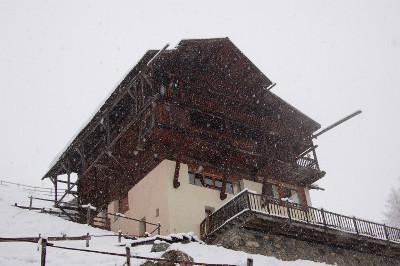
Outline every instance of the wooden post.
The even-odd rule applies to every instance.
[[[388,232],[387,231],[387,227],[385,223],[384,226],[383,224],[385,236],[388,242],[390,241]]]
[[[39,240],[41,238],[41,234],[39,232]],[[37,251],[39,251],[39,245],[37,245]]]
[[[253,259],[252,258],[248,258],[247,261],[247,266],[253,266]]]
[[[55,194],[55,207],[57,207],[57,199],[58,201],[57,196],[57,186],[58,180],[57,182],[58,176],[54,176],[54,180]]]
[[[176,190],[180,185],[180,182],[178,181],[179,177],[180,163],[181,162],[183,143],[182,145],[183,140],[180,141],[179,152],[178,159],[177,159],[175,168],[173,184],[173,186]]]
[[[358,227],[357,226],[356,219],[353,215],[353,220],[352,218],[353,222],[357,235],[359,235]]]
[[[223,177],[221,190],[220,193],[220,198],[221,200],[225,200],[227,197],[226,190],[227,176],[227,172],[228,164],[226,161],[225,163]]]
[[[289,201],[287,199],[286,203],[288,218],[289,222],[291,222],[291,217],[289,205]]]
[[[321,208],[321,212],[322,216],[323,224],[326,230],[327,224],[326,223],[325,214],[323,208]]]
[[[122,232],[120,229],[118,232],[118,241],[120,244],[122,236]]]
[[[30,197],[30,201],[29,210],[31,210],[32,206],[32,201],[33,199],[31,195]]]
[[[126,246],[126,261],[127,259],[126,265],[129,266],[131,265],[130,260],[130,247],[128,246]]]
[[[89,243],[90,237],[89,233],[87,233],[86,243],[86,247],[89,247]]]
[[[70,173],[71,175],[70,170],[68,170],[67,175],[67,179],[68,177],[67,182],[68,182],[67,187],[68,193],[70,190],[71,185],[70,178]]]
[[[160,229],[161,225],[159,221],[157,224],[158,225],[157,230],[157,234],[160,235],[161,235]]]
[[[42,238],[41,241],[41,266],[45,266],[46,260],[46,252],[47,240],[46,238]]]
[[[231,152],[230,145],[228,149],[226,152],[226,158],[224,164],[224,168],[222,184],[220,195],[220,199],[222,200],[226,199],[227,196],[226,191],[227,176],[229,168],[230,168],[231,158]],[[232,188],[233,190],[233,187]]]
[[[245,193],[246,195],[248,207],[249,210],[251,210],[251,207],[250,194],[247,190]]]

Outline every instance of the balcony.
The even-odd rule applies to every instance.
[[[305,157],[296,156],[295,159],[297,166],[303,167],[309,169],[316,170],[320,171],[317,160]]]
[[[320,243],[331,244],[349,248],[355,248],[355,246],[362,246],[364,250],[369,249],[376,251],[390,245],[393,255],[400,256],[400,229],[352,217],[345,216],[324,210],[267,197],[244,190],[229,202],[206,218],[200,225],[200,230],[201,238],[211,244],[219,234],[222,234],[234,226],[242,226],[250,229],[254,229],[272,233],[285,235],[308,241],[315,241]]]

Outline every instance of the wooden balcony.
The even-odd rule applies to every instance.
[[[301,205],[267,197],[244,190],[221,208],[216,211],[200,223],[200,230],[201,238],[211,244],[216,237],[234,226],[243,226],[249,228],[287,236],[310,241],[341,246],[348,248],[354,248],[358,246],[362,246],[364,250],[369,248],[374,251],[383,249],[390,244],[393,256],[400,256],[400,229],[373,222],[338,214],[321,209]]]
[[[319,167],[317,160],[305,157],[296,156],[295,159],[297,166],[303,167],[309,169],[316,170],[320,170]]]

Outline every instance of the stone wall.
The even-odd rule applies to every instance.
[[[212,244],[220,244],[225,247],[230,249],[243,251],[249,253],[266,255],[275,257],[282,260],[292,261],[300,259],[305,260],[309,260],[317,262],[324,262],[328,264],[345,265],[400,265],[400,258],[394,258],[367,253],[340,247],[327,245],[314,242],[310,242],[281,235],[247,229],[243,227],[234,227],[217,237]]]

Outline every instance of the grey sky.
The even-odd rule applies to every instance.
[[[197,38],[229,37],[246,56],[269,78],[278,84],[272,91],[325,127],[360,108],[363,114],[321,136],[316,142],[319,146],[317,153],[321,168],[328,173],[318,184],[327,191],[312,192],[312,201],[315,206],[350,215],[380,221],[390,187],[396,185],[396,177],[400,176],[399,150],[400,144],[400,93],[398,89],[400,82],[400,1],[143,1],[4,1],[0,2],[0,122],[0,179],[40,185],[40,179],[48,169],[50,163],[89,118],[115,86],[148,49],[159,49],[169,42],[173,48],[181,39]]]

